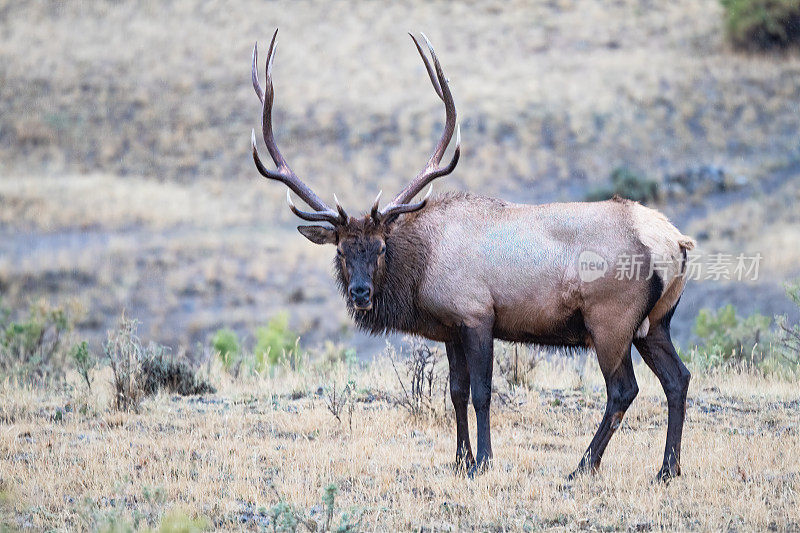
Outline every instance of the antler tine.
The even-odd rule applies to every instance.
[[[432,84],[438,96],[443,100],[444,98],[438,79],[438,76],[424,52],[417,39],[413,34],[409,32],[409,35],[412,39],[416,47],[419,54],[423,61]],[[431,46],[424,34],[422,34],[425,39],[427,44]]]
[[[257,46],[257,41],[254,45],[252,56],[252,64],[251,73],[252,83],[255,91],[263,105],[264,99],[264,94],[263,90],[260,85],[258,77],[257,66],[257,59],[258,55]]]
[[[340,215],[332,211],[314,212],[309,212],[300,210],[296,207],[291,198],[291,192],[288,188],[285,195],[290,209],[295,215],[304,220],[318,222],[327,222],[335,226],[342,222]]]
[[[434,153],[428,163],[428,167],[438,165],[442,158],[446,149],[450,142],[456,126],[456,111],[449,85],[434,49],[426,34],[421,34],[427,45],[432,57],[441,93],[437,91],[445,105],[446,113],[445,129],[438,145]]]
[[[280,181],[286,185],[311,207],[318,212],[333,215],[338,221],[339,215],[324,202],[293,172],[280,152],[274,139],[272,124],[272,109],[274,94],[271,72],[276,48],[276,39],[278,30],[276,29],[272,37],[266,61],[266,80],[265,87],[262,91],[258,78],[257,67],[257,42],[253,50],[253,61],[251,75],[254,89],[262,104],[262,132],[265,144],[277,168],[275,171],[267,169],[261,161],[256,145],[255,133],[253,130],[251,138],[253,159],[258,170],[264,177]],[[300,211],[294,211],[299,216]]]
[[[380,221],[381,216],[379,210],[379,204],[382,193],[382,189],[377,195],[371,209],[371,216],[376,222]]]
[[[342,222],[346,222],[348,218],[347,214],[341,205],[338,199],[334,193],[334,199],[339,216]]]
[[[433,184],[430,184],[427,192],[421,201],[416,203],[411,204],[407,203],[394,206],[387,206],[381,214],[381,218],[387,218],[420,210],[427,204],[432,192]]]
[[[451,173],[455,168],[460,156],[460,129],[456,125],[457,113],[449,85],[434,49],[427,37],[421,34],[430,52],[433,63],[433,67],[424,53],[420,44],[415,35],[410,35],[424,63],[434,89],[445,105],[446,118],[443,132],[441,137],[425,167],[397,196],[394,200],[384,208],[382,214],[385,214],[396,207],[407,203],[427,185],[433,180]],[[443,168],[439,166],[442,158],[452,138],[453,134],[458,128],[457,143],[452,159],[449,164]]]

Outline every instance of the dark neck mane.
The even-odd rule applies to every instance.
[[[347,295],[347,289],[340,262],[335,259],[334,264],[339,289],[347,304],[348,312],[360,329],[378,336],[387,332],[399,332],[414,333],[418,331],[422,313],[417,306],[417,297],[420,284],[424,277],[430,243],[429,239],[415,222],[418,216],[410,215],[399,221],[386,238],[385,273],[381,283],[376,283],[372,309],[368,311],[355,311]]]

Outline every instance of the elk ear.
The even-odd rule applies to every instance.
[[[297,229],[302,235],[312,242],[318,244],[336,244],[337,240],[337,233],[332,229],[324,226],[314,225],[309,226],[298,226]]]

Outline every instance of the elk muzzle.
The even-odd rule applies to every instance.
[[[355,309],[364,311],[372,309],[372,294],[373,292],[371,283],[357,282],[349,284],[348,291],[349,295]]]

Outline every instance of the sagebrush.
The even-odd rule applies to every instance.
[[[109,332],[105,348],[105,354],[113,375],[114,400],[113,404],[116,409],[124,411],[138,411],[143,399],[163,389],[177,394],[186,395],[211,393],[215,392],[214,387],[197,376],[196,372],[184,361],[178,361],[168,356],[168,348],[154,343],[145,346],[137,334],[138,320],[122,317],[117,328]]]
[[[585,198],[589,201],[599,201],[611,199],[612,197],[617,196],[644,203],[651,202],[658,199],[660,194],[660,190],[659,183],[640,173],[635,172],[628,168],[624,167],[617,167],[611,173],[610,177],[611,185],[597,188],[589,192]]]
[[[73,328],[71,318],[63,307],[51,306],[42,301],[30,305],[26,318],[14,320],[11,311],[0,304],[0,375],[28,383],[43,384],[48,381],[63,379],[66,370],[68,337]]]
[[[720,0],[725,11],[727,36],[732,44],[738,48],[753,51],[781,50],[789,48],[800,48],[800,3],[796,0]]]

